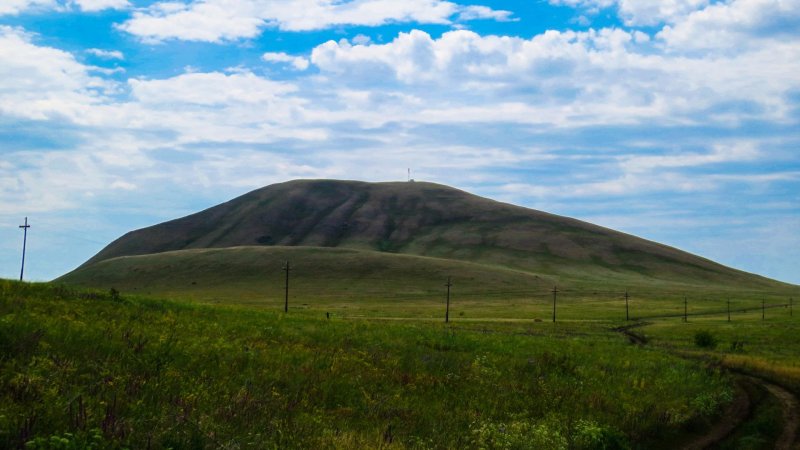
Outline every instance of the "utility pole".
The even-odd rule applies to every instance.
[[[450,289],[452,285],[451,281],[451,277],[448,277],[448,278],[447,282],[445,286],[447,287],[446,304],[446,309],[445,322],[449,324],[449,315],[450,293]]]
[[[688,301],[687,297],[684,297],[684,322],[688,322]]]
[[[762,298],[762,321],[765,320],[765,299]]]
[[[285,301],[284,312],[287,313],[288,311],[289,286],[290,263],[289,261],[286,261],[285,266],[284,265],[283,269],[285,272]]]
[[[553,295],[553,305],[552,322],[555,323],[556,321],[556,307],[557,295],[558,291],[557,286],[554,286],[552,291]]]
[[[28,223],[27,217],[25,217],[24,225],[20,225],[19,228],[22,228],[24,231],[23,245],[22,260],[20,276],[20,281],[24,280],[23,279],[25,260],[26,246],[27,234],[27,230],[31,227]]]
[[[793,298],[790,297],[789,301],[789,305],[790,317],[792,317],[793,309]]]
[[[629,295],[627,289],[625,292],[625,296],[626,316],[626,321],[629,321]]]
[[[727,321],[730,322],[731,320],[730,302],[730,300],[727,300]]]

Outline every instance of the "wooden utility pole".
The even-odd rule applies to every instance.
[[[789,305],[790,317],[792,317],[793,313],[793,298],[790,297],[789,301]]]
[[[556,321],[556,309],[557,295],[558,291],[557,286],[554,286],[552,291],[553,295],[553,305],[552,322],[555,323]]]
[[[626,316],[626,321],[629,321],[629,295],[627,289],[625,292],[625,296]]]
[[[688,322],[688,301],[687,297],[684,297],[684,322]]]
[[[287,260],[283,269],[285,272],[285,298],[284,313],[288,312],[289,285],[290,266],[290,262],[288,261]]]
[[[445,322],[449,324],[449,315],[450,293],[450,289],[452,285],[450,276],[448,279],[446,285],[445,285],[447,289],[446,300],[446,307]]]
[[[731,320],[730,302],[730,300],[727,300],[727,321],[730,322]]]
[[[26,246],[27,234],[27,230],[31,227],[28,223],[27,217],[25,217],[24,225],[18,226],[24,230],[23,246],[22,256],[22,260],[20,276],[20,281],[24,280],[23,279],[25,260]]]
[[[765,320],[765,299],[762,299],[762,321]]]

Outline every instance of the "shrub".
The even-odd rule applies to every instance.
[[[717,343],[717,342],[713,335],[709,331],[705,330],[702,330],[695,333],[694,338],[695,343],[698,347],[705,348],[715,348]]]

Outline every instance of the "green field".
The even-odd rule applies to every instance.
[[[452,279],[451,316],[464,320],[503,319],[552,320],[553,288],[557,286],[557,317],[566,320],[620,320],[626,317],[625,292],[628,291],[628,316],[634,318],[684,314],[684,299],[690,314],[725,312],[729,299],[734,310],[760,308],[763,300],[770,307],[788,304],[790,298],[800,298],[800,288],[776,282],[761,288],[746,284],[746,277],[740,284],[667,280],[634,273],[608,271],[601,267],[576,266],[560,275],[522,271],[499,266],[435,258],[347,249],[304,247],[237,247],[222,249],[199,249],[115,258],[83,267],[57,280],[72,285],[118,290],[126,294],[142,294],[203,303],[250,306],[282,311],[285,298],[285,272],[281,269],[287,260],[291,262],[289,302],[291,309],[348,316],[394,317],[438,319],[444,316],[447,279]]]
[[[716,418],[735,394],[730,377],[717,367],[672,355],[654,346],[638,347],[608,329],[612,322],[594,321],[551,323],[494,321],[441,323],[413,320],[398,321],[327,318],[315,310],[294,309],[288,314],[264,308],[204,305],[77,289],[55,284],[26,284],[0,280],[0,447],[57,448],[559,448],[669,448],[691,439]]]

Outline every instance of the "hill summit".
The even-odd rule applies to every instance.
[[[451,187],[425,182],[394,182],[378,183],[326,180],[297,180],[268,186],[192,215],[128,233],[113,242],[84,264],[81,269],[115,258],[183,250],[249,246],[332,247],[423,256],[471,262],[529,272],[572,277],[614,277],[629,274],[657,279],[757,285],[768,285],[774,281],[732,269],[671,247],[574,219],[490,200]]]

